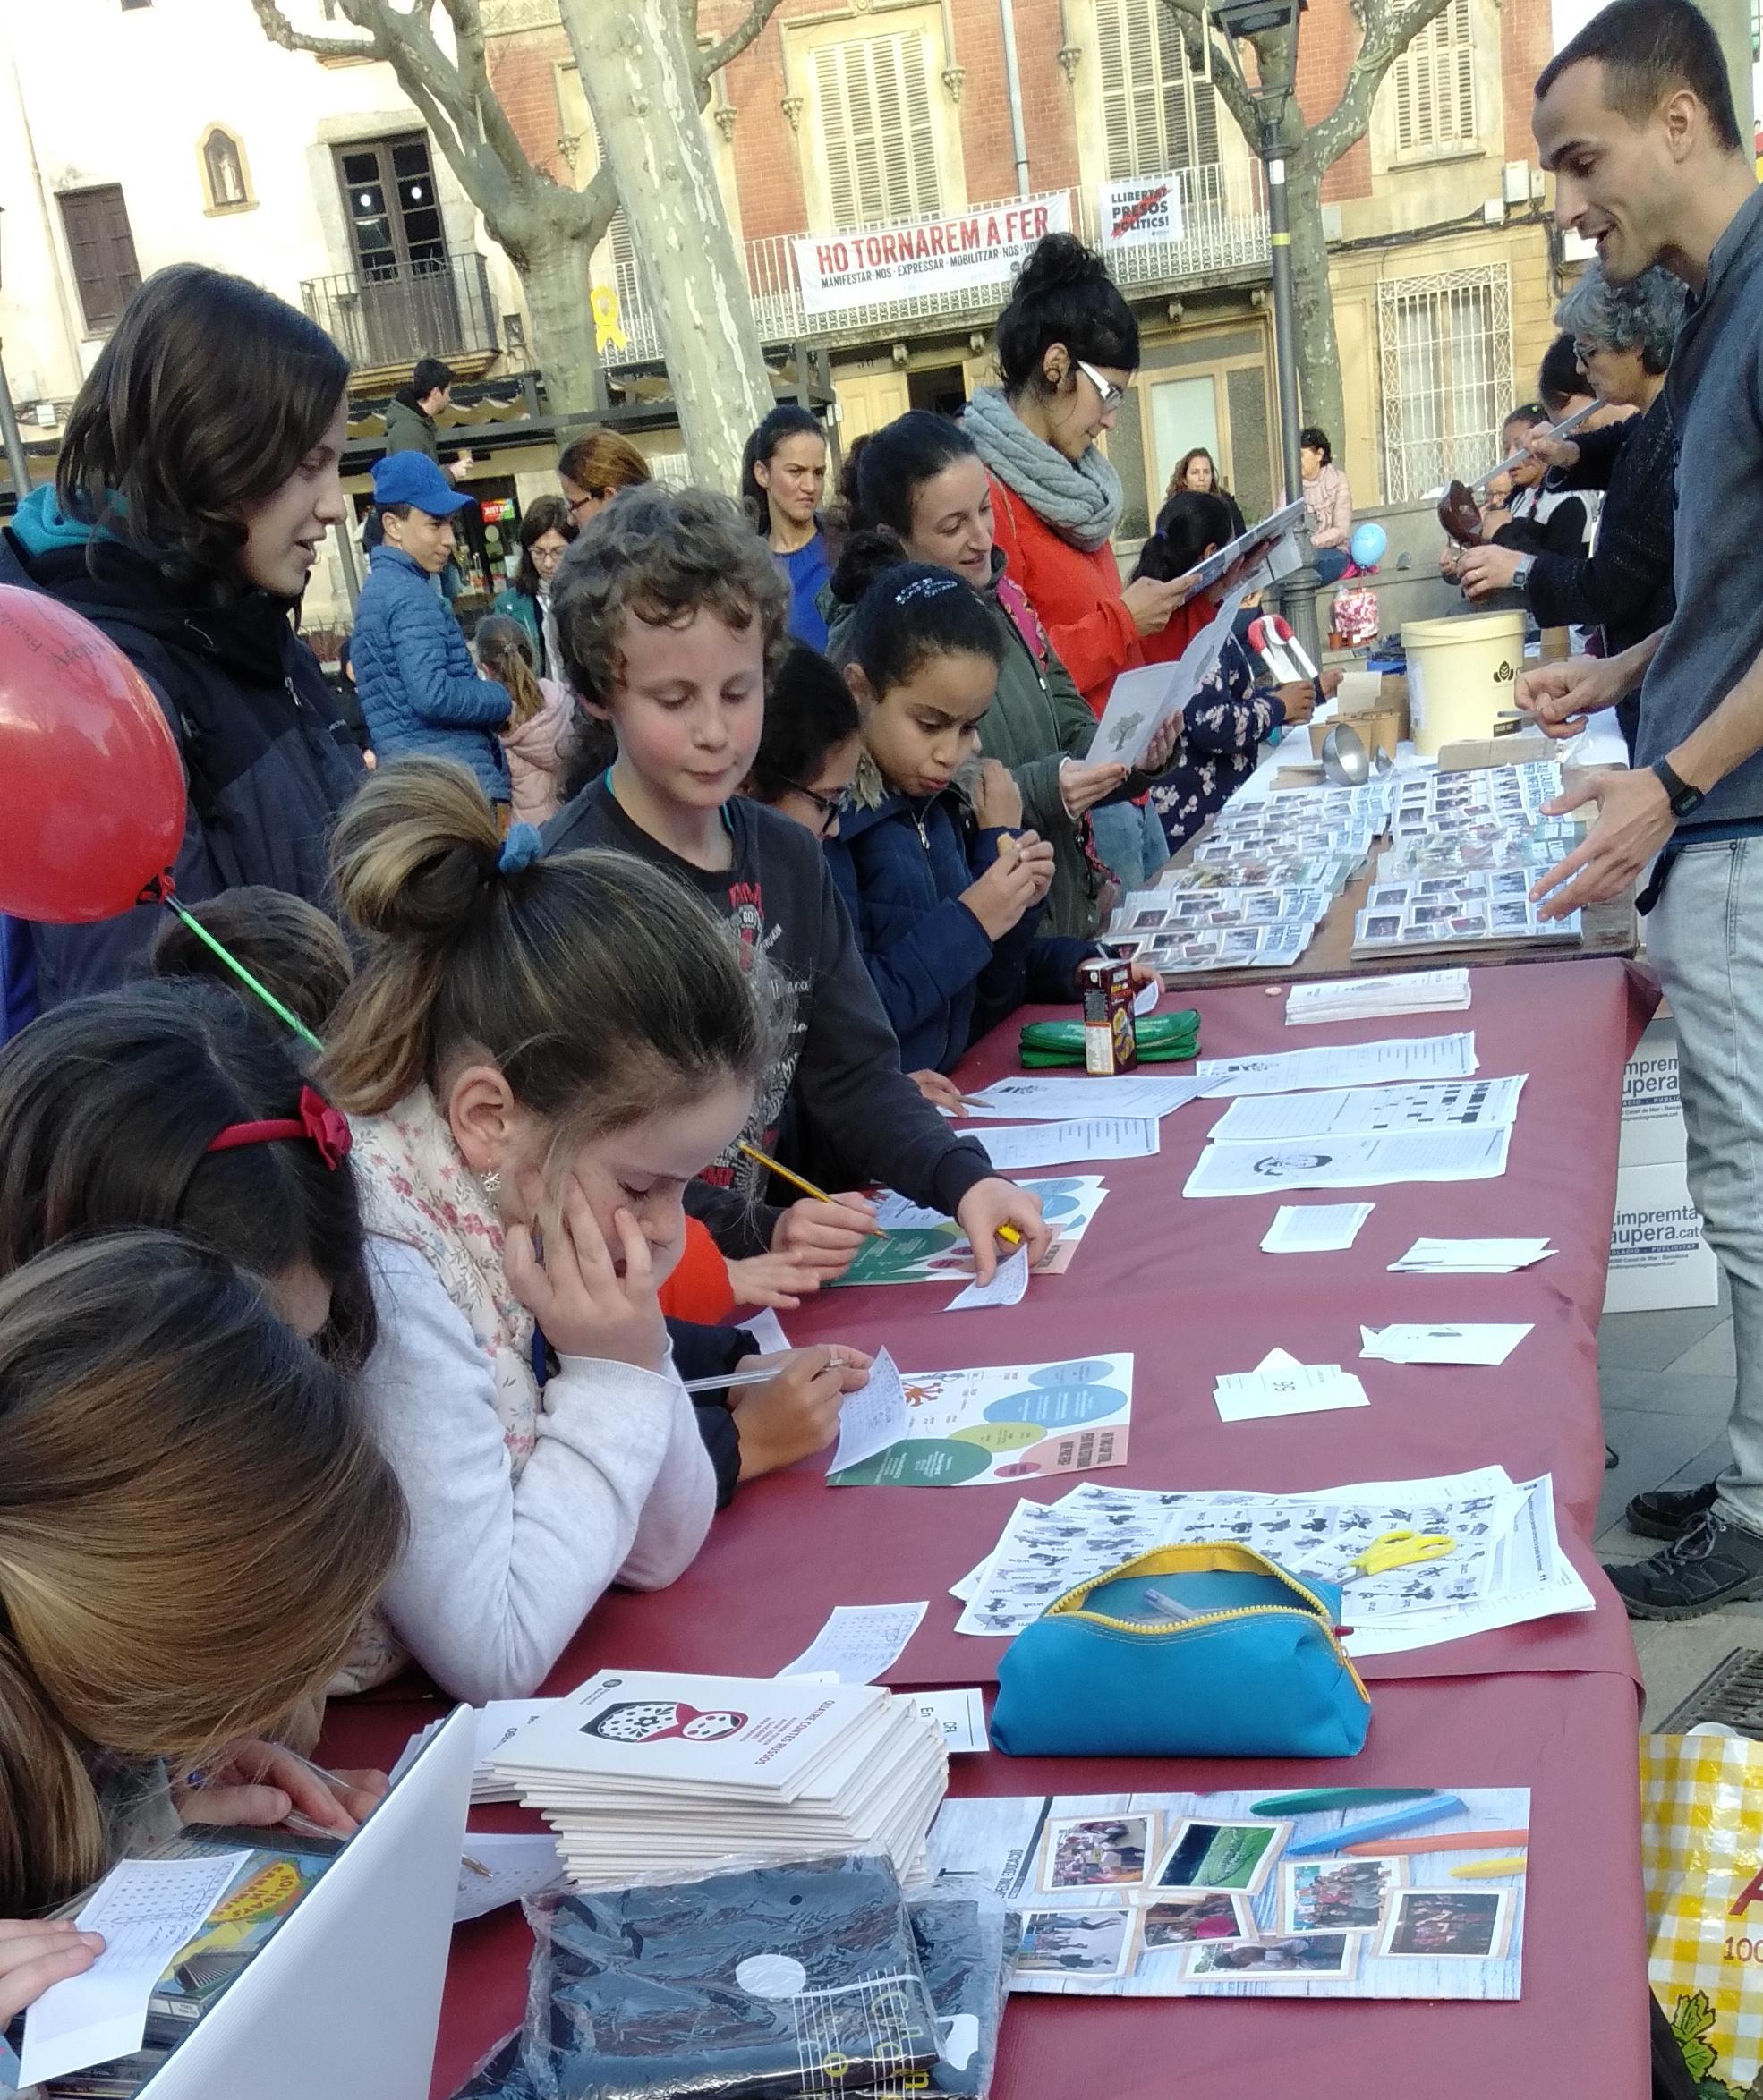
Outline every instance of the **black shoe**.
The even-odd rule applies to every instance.
[[[1763,1597],[1763,1537],[1727,1523],[1709,1509],[1680,1537],[1643,1563],[1605,1568],[1631,1618],[1673,1620],[1699,1616],[1724,1605]]]
[[[1717,1482],[1709,1482],[1691,1489],[1659,1488],[1634,1497],[1627,1506],[1624,1518],[1629,1529],[1641,1536],[1671,1541],[1681,1537],[1694,1526],[1697,1519],[1714,1507],[1717,1492]]]

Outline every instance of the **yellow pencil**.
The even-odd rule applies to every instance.
[[[1520,1853],[1512,1856],[1454,1866],[1450,1871],[1453,1878],[1465,1879],[1492,1878],[1524,1874],[1527,1870],[1527,1854]]]
[[[777,1175],[814,1200],[836,1204],[837,1199],[751,1144],[743,1140],[737,1142],[737,1149],[752,1161]],[[878,1225],[872,1224],[867,1229],[867,1235],[886,1239],[890,1236]]]

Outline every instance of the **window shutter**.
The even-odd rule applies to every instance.
[[[847,227],[934,217],[941,211],[941,190],[924,38],[921,35],[900,34],[822,47],[814,53],[814,74],[822,148],[834,224]]]
[[[1214,163],[1219,159],[1216,100],[1210,81],[1192,72],[1181,32],[1162,0],[1094,0],[1103,121],[1110,180],[1121,180]]]
[[[1125,16],[1128,0],[1095,0],[1096,26],[1109,180],[1124,180],[1137,172],[1128,84],[1128,34]]]
[[[1452,0],[1449,6],[1416,36],[1391,69],[1398,153],[1473,143],[1477,138],[1472,0]]]

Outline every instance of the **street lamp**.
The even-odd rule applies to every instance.
[[[1265,167],[1269,207],[1276,367],[1282,457],[1288,501],[1302,492],[1295,305],[1291,269],[1290,219],[1282,131],[1296,83],[1299,20],[1308,0],[1213,0],[1209,16],[1222,36],[1233,75],[1256,112],[1259,132],[1257,149]],[[1323,584],[1307,546],[1305,561],[1282,585],[1286,613],[1312,661],[1321,661],[1321,639],[1316,600]],[[1251,81],[1238,55],[1237,42],[1258,37],[1270,40],[1256,47],[1256,75]]]
[[[4,367],[0,361],[0,438],[4,445],[13,490],[15,506],[21,505],[30,490],[29,465]],[[4,208],[0,206],[0,216],[4,216]]]

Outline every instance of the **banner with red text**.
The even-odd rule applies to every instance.
[[[1072,230],[1069,191],[982,207],[948,218],[798,238],[793,244],[804,308],[811,317],[860,310],[905,299],[942,295],[1005,285],[1036,242],[1048,233]]]

